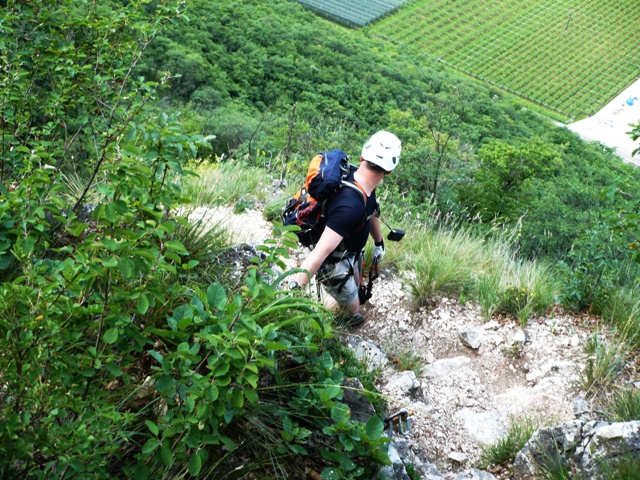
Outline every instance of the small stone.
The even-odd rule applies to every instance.
[[[523,346],[525,344],[527,340],[526,333],[521,329],[517,329],[514,334],[513,337],[513,343],[519,343]]]
[[[488,330],[492,330],[494,331],[499,329],[500,325],[497,321],[493,320],[487,322],[483,325],[483,329]]]
[[[468,460],[468,456],[461,452],[451,452],[448,456],[449,459],[457,463],[462,464],[466,463]]]
[[[470,327],[460,327],[458,330],[459,337],[463,344],[475,350],[479,349],[481,345],[482,336],[480,332],[474,328]]]

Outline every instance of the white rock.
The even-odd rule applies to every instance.
[[[448,456],[449,459],[460,464],[465,464],[468,460],[468,456],[461,452],[451,452]]]
[[[526,343],[527,339],[525,332],[522,329],[518,328],[514,333],[512,340],[514,344],[517,343],[523,345]]]
[[[467,326],[459,327],[458,332],[459,337],[463,344],[477,351],[480,348],[482,340],[482,335],[480,331],[472,327]]]

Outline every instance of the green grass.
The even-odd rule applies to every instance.
[[[599,478],[603,480],[640,480],[640,457],[636,454],[628,454],[617,458],[604,465],[602,474]]]
[[[396,370],[401,372],[408,371],[413,371],[418,378],[420,376],[423,364],[421,357],[409,347],[401,344],[395,339],[390,339],[382,345],[385,352],[390,361],[394,366]]]
[[[272,180],[264,169],[248,166],[235,161],[231,161],[224,163],[212,164],[206,163],[198,166],[195,170],[197,176],[184,176],[183,181],[183,191],[185,195],[195,205],[234,205],[234,211],[238,214],[248,208],[256,208],[268,198],[268,188]]]
[[[585,347],[588,357],[584,375],[584,388],[594,394],[613,384],[623,368],[629,349],[625,342],[616,340],[611,340],[601,332],[594,332],[586,344]]]
[[[523,325],[533,313],[542,313],[553,304],[557,289],[552,272],[544,263],[519,260],[511,247],[508,236],[488,237],[480,236],[468,227],[452,224],[443,226],[429,225],[414,230],[407,236],[404,244],[395,248],[392,258],[398,257],[400,249],[407,260],[401,261],[401,269],[411,271],[405,277],[417,306],[428,304],[431,298],[438,294],[462,295],[479,303],[485,316],[490,316],[497,312],[516,316]]]
[[[602,317],[616,329],[617,333],[632,349],[640,349],[640,300],[638,300],[640,293],[640,284],[632,288],[618,289],[608,296],[605,303],[602,308]]]
[[[585,0],[552,2],[541,0],[519,0],[498,3],[485,0],[416,0],[368,28],[380,37],[412,48],[467,74],[497,86],[563,116],[567,120],[593,114],[638,77],[636,67],[640,62],[640,36],[636,27],[640,21],[640,10],[634,0],[620,0],[608,2],[594,2]]]
[[[610,398],[607,400],[605,410],[607,414],[607,418],[611,421],[618,422],[623,422],[640,420],[640,389],[634,388],[621,388],[614,391]]]
[[[538,427],[538,424],[531,419],[526,418],[519,420],[513,420],[507,430],[507,434],[494,444],[483,447],[481,454],[481,466],[485,469],[493,465],[503,465],[513,463],[516,455],[524,446]]]

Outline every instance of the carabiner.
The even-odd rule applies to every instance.
[[[395,414],[391,416],[384,419],[385,430],[389,429],[388,430],[391,437],[393,433],[393,426],[396,425],[398,426],[398,430],[403,436],[407,436],[410,432],[411,427],[412,423],[411,413],[405,407]]]

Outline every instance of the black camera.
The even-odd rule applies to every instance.
[[[397,242],[401,240],[405,235],[405,231],[397,229],[391,229],[387,237],[388,240]]]

